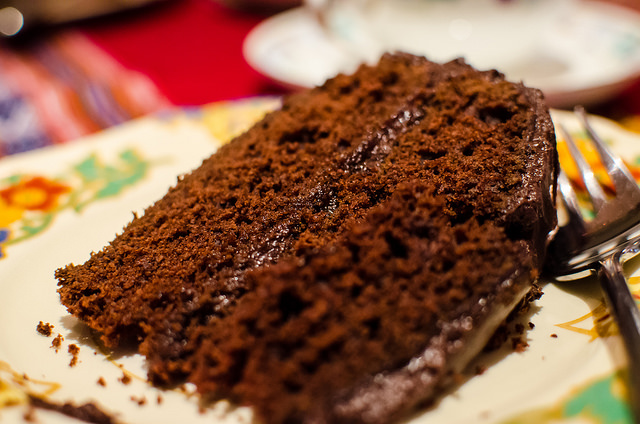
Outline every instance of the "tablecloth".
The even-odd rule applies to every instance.
[[[208,0],[171,0],[136,10],[48,29],[24,40],[6,40],[0,46],[0,157],[77,139],[82,136],[146,115],[175,107],[198,106],[220,101],[256,96],[281,94],[285,91],[250,68],[242,56],[242,42],[247,33],[267,15],[234,10]]]

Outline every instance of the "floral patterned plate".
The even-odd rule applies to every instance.
[[[108,353],[100,349],[87,327],[68,314],[57,298],[54,270],[68,263],[85,261],[91,251],[101,249],[132,217],[132,211],[140,212],[176,182],[176,177],[196,166],[222,143],[254,121],[278,102],[272,99],[251,99],[138,120],[65,146],[45,149],[0,160],[0,422],[70,423],[73,419],[60,413],[29,406],[29,397],[38,397],[57,405],[68,403],[78,406],[91,402],[120,422],[133,423],[217,422],[251,423],[251,410],[233,407],[225,402],[205,407],[199,404],[189,384],[169,391],[152,388],[145,380],[145,360],[133,352]],[[625,401],[624,359],[614,323],[603,304],[596,281],[585,284],[544,284],[545,294],[521,320],[522,337],[529,346],[518,354],[510,347],[480,357],[473,366],[468,380],[435,406],[409,419],[416,423],[564,423],[575,422],[606,423],[631,423],[629,409]],[[605,120],[597,119],[595,123],[615,149],[622,152],[636,173],[640,154],[640,138]],[[580,138],[578,126],[570,114],[554,111],[554,120],[564,122]],[[630,280],[633,293],[640,294],[640,275]]]

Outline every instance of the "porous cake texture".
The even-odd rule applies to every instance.
[[[362,66],[352,75],[339,75],[319,87],[286,97],[281,108],[223,147],[132,222],[107,246],[81,265],[69,265],[56,271],[61,299],[70,312],[99,332],[104,343],[111,348],[133,343],[148,359],[150,381],[163,386],[190,380],[206,399],[224,398],[253,407],[260,420],[267,423],[389,422],[435,399],[484,345],[500,323],[533,286],[541,266],[547,234],[555,227],[555,182],[557,163],[553,126],[540,92],[506,80],[498,71],[479,72],[459,60],[441,65],[409,54],[386,54],[376,66]]]

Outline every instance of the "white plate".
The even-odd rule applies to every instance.
[[[24,392],[45,393],[50,401],[79,403],[92,401],[125,423],[249,423],[251,414],[248,408],[230,411],[224,403],[201,411],[195,398],[180,390],[159,390],[146,384],[144,359],[139,355],[124,351],[109,359],[95,344],[86,326],[67,314],[56,293],[55,269],[71,262],[79,263],[111,240],[132,217],[131,210],[140,211],[163,194],[178,176],[196,166],[221,144],[210,135],[228,120],[249,122],[255,118],[255,101],[250,105],[244,102],[206,114],[194,113],[187,119],[161,119],[145,118],[73,144],[6,158],[0,161],[0,193],[13,187],[19,205],[36,204],[49,195],[50,210],[21,211],[17,204],[0,204],[0,231],[10,230],[10,239],[0,242],[4,256],[0,261],[0,422],[21,422],[28,409],[24,401]],[[472,377],[435,408],[413,417],[415,423],[568,423],[580,418],[594,422],[630,423],[621,394],[625,388],[615,372],[625,363],[620,356],[620,341],[602,313],[600,290],[594,282],[584,285],[544,286],[545,295],[533,307],[523,323],[533,322],[535,328],[524,333],[530,347],[521,354],[508,349],[479,358],[478,365],[488,370]],[[615,148],[633,161],[640,156],[640,138],[602,119],[595,123]],[[58,353],[51,346],[53,337],[46,337],[35,332],[39,320],[54,325],[53,333],[65,336]],[[36,410],[39,424],[67,422],[71,419],[55,413]],[[554,111],[554,119],[576,129],[572,115]],[[69,344],[79,345],[79,364],[70,368]],[[133,378],[128,385],[120,381],[124,372]],[[18,405],[5,406],[11,396]],[[640,292],[640,286],[634,278],[634,292]],[[274,105],[269,101],[261,104],[265,109]],[[106,386],[97,383],[101,377]]]
[[[293,9],[265,20],[249,34],[244,43],[244,56],[252,67],[274,80],[291,87],[308,87],[318,85],[339,72],[351,73],[360,62],[374,62],[384,51],[402,50],[425,56],[436,61],[445,61],[461,56],[480,69],[497,68],[513,80],[523,80],[526,84],[543,89],[552,107],[561,107],[580,103],[587,104],[607,99],[625,89],[640,76],[640,14],[608,4],[573,0],[499,1],[477,0],[478,7],[469,7],[469,2],[404,0],[395,2],[375,2],[366,12],[335,2],[343,7],[331,13],[327,27],[321,27],[313,13],[307,8]]]

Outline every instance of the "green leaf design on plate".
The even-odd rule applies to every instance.
[[[549,407],[525,412],[500,423],[503,424],[553,424],[561,422],[572,422],[579,419],[579,423],[608,424],[629,424],[633,423],[631,412],[626,400],[626,375],[622,372],[617,372],[576,389],[559,402]]]
[[[78,213],[93,202],[119,195],[127,188],[136,184],[146,177],[151,166],[160,162],[150,162],[133,149],[127,149],[120,152],[115,160],[106,164],[95,152],[56,177],[37,175],[16,174],[0,180],[0,193],[4,192],[6,199],[0,199],[0,215],[5,211],[5,219],[0,221],[0,259],[6,256],[6,247],[31,238],[45,231],[54,221],[56,216],[64,210],[70,209]]]
[[[52,222],[54,218],[54,214],[50,213],[45,214],[39,214],[33,218],[24,218],[18,232],[22,236],[8,239],[6,244],[14,244],[32,237],[45,230]]]
[[[138,153],[133,150],[125,150],[119,154],[119,161],[112,165],[105,165],[95,154],[90,156],[74,167],[75,170],[84,181],[84,192],[91,192],[88,199],[78,201],[74,204],[74,208],[79,211],[86,206],[96,200],[115,196],[121,193],[123,189],[134,184],[144,178],[149,168],[150,163],[144,160]],[[85,196],[75,195],[74,200]]]

